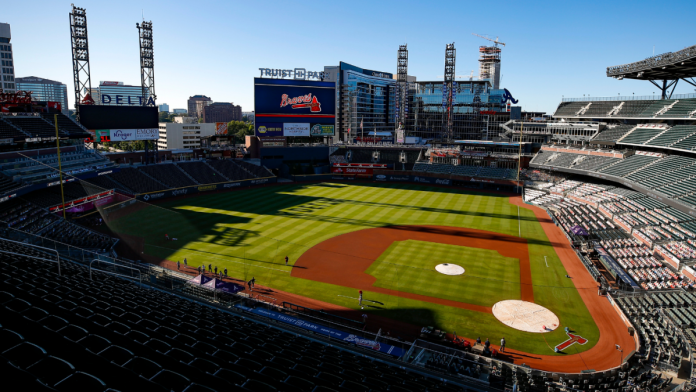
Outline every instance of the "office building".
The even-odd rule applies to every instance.
[[[168,123],[159,123],[159,138],[157,142],[159,149],[165,149],[169,150],[176,149],[191,149],[200,148],[201,144],[200,137],[215,135],[215,124],[209,123],[196,123],[197,119],[193,118],[190,123],[187,117],[182,117],[182,122]]]
[[[176,114],[188,114],[188,113],[187,109],[173,109],[173,113]]]
[[[17,91],[15,79],[14,59],[11,41],[11,34],[10,25],[7,23],[0,23],[0,65],[1,63],[0,74],[1,78],[0,87],[5,93],[13,93]]]
[[[242,110],[240,105],[235,106],[233,103],[215,102],[203,108],[203,122],[206,123],[241,121],[242,119]]]
[[[56,102],[60,104],[62,113],[68,115],[69,111],[67,97],[67,86],[60,82],[48,79],[31,76],[29,77],[20,77],[15,79],[17,90],[26,91],[32,91],[32,100],[37,101]]]
[[[195,95],[188,98],[188,113],[190,116],[194,116],[202,118],[203,114],[203,108],[208,105],[212,104],[212,99],[206,96],[202,95]]]
[[[126,85],[122,82],[112,81],[101,81],[99,85],[99,92],[100,98],[99,102],[92,94],[94,100],[102,105],[117,106],[141,106],[145,105],[142,86]]]
[[[169,105],[165,103],[160,105],[159,106],[159,112],[169,112]]]
[[[372,132],[382,133],[395,131],[395,104],[394,106],[396,81],[392,73],[382,72],[360,68],[340,61],[339,67],[325,67],[325,72],[329,75],[324,81],[334,81],[340,86],[337,90],[336,127],[341,141],[365,136]]]

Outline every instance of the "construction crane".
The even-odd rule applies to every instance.
[[[501,42],[499,42],[499,38],[497,36],[495,40],[488,38],[488,37],[473,33],[472,34],[472,35],[485,39],[489,41],[494,42],[496,48],[497,46],[498,48],[498,44],[503,45],[501,46],[506,46],[506,44]]]

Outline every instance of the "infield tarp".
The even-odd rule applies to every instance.
[[[236,305],[238,308],[282,322],[289,324],[327,336],[356,344],[358,346],[373,349],[396,357],[400,357],[404,354],[404,350],[395,346],[366,339],[362,337],[339,330],[331,328],[282,314],[277,312],[259,308],[251,308],[241,305]]]
[[[595,246],[595,249],[597,252],[601,261],[610,269],[625,283],[630,285],[636,290],[641,290],[642,288],[624,271],[607,251],[603,247],[599,246]]]

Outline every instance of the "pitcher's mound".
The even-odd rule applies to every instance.
[[[440,264],[435,267],[436,270],[441,273],[447,275],[460,275],[464,273],[465,269],[462,267],[458,265],[445,263],[446,264]]]
[[[558,328],[559,320],[557,316],[549,310],[539,305],[529,302],[518,300],[505,300],[497,303],[492,307],[492,312],[495,317],[504,324],[515,329],[527,332],[543,333],[552,331]]]

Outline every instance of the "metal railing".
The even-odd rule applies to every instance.
[[[44,247],[31,244],[12,240],[3,238],[4,241],[6,241],[19,244],[23,246],[28,246],[44,250],[50,252],[56,251],[56,258],[55,262],[57,262],[58,266],[58,275],[61,276],[60,256],[57,250],[46,248]],[[4,252],[2,253],[8,253],[13,254],[15,253],[9,252]],[[43,259],[45,260],[52,261],[49,259]],[[22,256],[27,256],[25,255],[19,255]],[[32,256],[28,256],[26,257],[30,257]]]
[[[99,264],[104,263],[108,264],[115,265],[119,268],[124,268],[136,271],[138,273],[139,281],[139,285],[142,289],[142,272],[138,269],[125,265],[118,263],[111,262],[98,259],[93,259],[89,264],[89,270],[90,280],[93,280],[92,273],[92,265],[96,260]],[[134,277],[109,271],[101,270],[97,270],[97,271],[118,276],[128,277],[129,279]]]
[[[623,95],[608,97],[589,97],[573,98],[567,98],[563,97],[561,102],[587,102],[610,101],[627,101],[650,100],[661,100],[661,95],[658,94],[654,95],[641,96],[629,95]],[[687,99],[696,98],[696,94],[692,93],[687,94],[673,94],[670,99],[674,100],[679,99]]]

